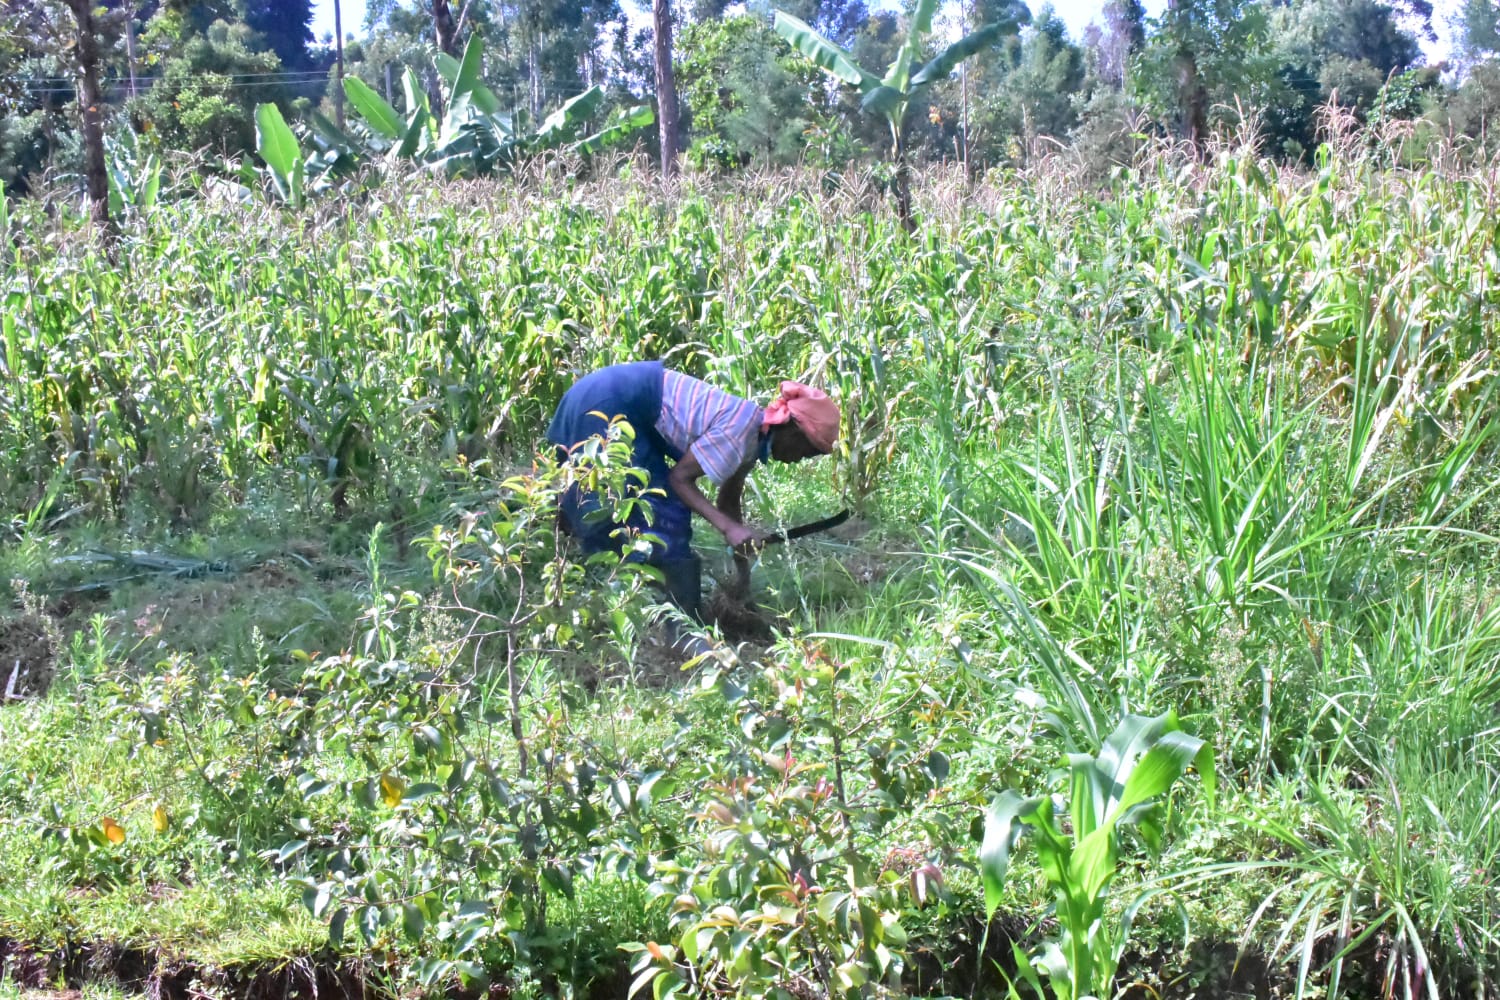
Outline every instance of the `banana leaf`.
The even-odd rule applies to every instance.
[[[352,166],[359,150],[351,137],[319,111],[314,109],[308,111],[308,124],[313,139],[327,152],[334,154],[333,158],[327,161],[331,165],[347,157],[347,165]]]
[[[408,125],[415,116],[416,108],[425,111],[430,121],[432,116],[431,105],[427,94],[420,80],[411,68],[407,67],[403,75],[402,81],[408,116]]]
[[[450,148],[460,141],[465,128],[474,120],[475,112],[470,100],[470,95],[467,91],[455,95],[450,99],[435,146],[437,156],[444,157],[451,155]]]
[[[144,176],[144,183],[140,186],[137,199],[139,208],[148,209],[154,207],[159,194],[162,172],[160,158],[154,153],[149,156],[141,169]]]
[[[1002,36],[1012,33],[1018,26],[1014,24],[990,24],[952,44],[939,55],[924,65],[912,76],[910,84],[913,89],[948,77],[958,65],[968,58],[997,43]]]
[[[655,120],[653,108],[645,105],[637,105],[620,111],[611,122],[598,132],[578,142],[573,148],[576,153],[586,156],[591,155],[619,141],[628,135],[640,129],[652,125]]]
[[[903,103],[909,96],[888,85],[881,84],[866,92],[861,100],[861,108],[868,113],[881,115],[890,118],[900,114]]]
[[[289,176],[295,163],[300,159],[301,153],[296,139],[275,104],[261,104],[256,107],[255,114],[257,129],[257,152],[272,171],[283,177]]]
[[[930,31],[938,0],[919,0],[910,20],[908,34],[895,60],[891,63],[881,84],[903,94],[908,92],[910,84],[910,67],[918,55],[922,40]]]
[[[867,92],[880,84],[880,80],[859,66],[846,51],[824,37],[800,19],[778,10],[775,14],[774,25],[775,31],[799,52],[835,78],[857,87],[863,92]]]
[[[304,170],[300,146],[275,104],[259,104],[255,111],[258,153],[269,169],[274,184],[282,199],[295,208],[302,204]]]
[[[419,108],[408,125],[400,143],[393,146],[388,154],[388,160],[413,159],[424,149],[427,143],[427,126],[431,115],[425,108]]]
[[[354,76],[346,76],[343,82],[345,93],[356,110],[373,131],[388,139],[395,140],[402,138],[407,128],[394,108],[362,80]]]
[[[451,89],[458,80],[461,63],[446,52],[438,52],[431,60],[438,69],[438,74]],[[487,114],[496,114],[501,106],[495,92],[481,82],[475,81],[471,92],[474,96],[474,106]]]
[[[462,62],[445,53],[438,53],[433,60],[440,76],[450,86],[450,102],[465,94],[471,95],[471,104],[485,114],[496,114],[502,109],[499,100],[479,79],[482,71],[483,41],[478,35],[471,37],[464,51]]]
[[[547,116],[529,143],[533,150],[539,151],[557,148],[575,137],[585,122],[604,103],[604,93],[600,87],[594,86],[566,102]]]

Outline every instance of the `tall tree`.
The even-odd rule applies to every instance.
[[[1196,147],[1201,146],[1206,138],[1207,124],[1207,89],[1200,75],[1198,63],[1201,33],[1194,21],[1194,9],[1191,0],[1168,0],[1167,30],[1173,36],[1170,66],[1179,112],[1179,130]]]
[[[396,0],[367,0],[363,28],[363,38],[356,49],[346,54],[349,70],[386,95],[388,100],[399,101],[403,69],[409,67],[432,87],[430,48],[439,44],[433,7],[425,0],[412,4]],[[444,25],[453,19],[451,6],[441,15]],[[456,37],[447,41],[456,47]]]
[[[1130,84],[1148,107],[1161,116],[1173,119],[1178,132],[1198,149],[1206,142],[1210,105],[1234,106],[1236,97],[1254,105],[1264,96],[1273,77],[1267,46],[1267,23],[1264,8],[1253,0],[1168,0],[1167,10],[1155,21],[1139,60],[1140,73]]]
[[[261,35],[266,45],[278,56],[281,66],[289,70],[301,70],[310,67],[312,63],[308,48],[313,41],[311,26],[313,14],[312,0],[245,0],[244,22]]]
[[[1402,25],[1403,16],[1390,4],[1379,0],[1296,0],[1288,6],[1275,10],[1270,21],[1273,58],[1279,66],[1280,91],[1272,102],[1276,108],[1267,116],[1268,133],[1272,141],[1291,151],[1291,142],[1304,148],[1312,139],[1315,110],[1332,98],[1364,115],[1372,109],[1388,81],[1421,62],[1420,43]]]
[[[112,247],[115,234],[109,212],[108,182],[103,139],[103,118],[104,98],[101,86],[101,56],[92,0],[67,0],[76,25],[76,65],[79,80],[78,103],[82,127],[85,164],[85,179],[91,219],[107,248]]]
[[[665,177],[670,180],[678,173],[678,148],[679,126],[678,101],[673,67],[672,14],[670,0],[653,0],[653,22],[655,38],[655,74],[662,169]]]
[[[1010,93],[1015,127],[1026,149],[1040,136],[1064,137],[1078,121],[1074,97],[1080,90],[1084,76],[1084,59],[1082,50],[1070,40],[1064,23],[1055,13],[1050,3],[1044,3],[1031,30],[1022,41],[1018,61],[1009,77],[1007,89]]]
[[[688,24],[683,35],[677,77],[683,105],[691,117],[689,127],[692,143],[687,154],[690,163],[728,168],[745,165],[753,159],[790,163],[801,154],[810,110],[807,95],[815,69],[789,51],[764,18],[752,15],[740,15]]]
[[[1115,88],[1124,88],[1130,60],[1142,47],[1145,41],[1145,12],[1139,0],[1106,0],[1103,10],[1104,25],[1097,42],[1096,71],[1102,81]]]
[[[458,23],[453,13],[449,0],[431,0],[431,5],[435,39],[438,49],[442,52],[454,57],[458,56]]]
[[[603,62],[598,45],[600,38],[608,33],[605,26],[625,20],[618,0],[524,0],[518,3],[493,5],[503,16],[502,31],[512,58],[525,82],[532,114],[540,114],[543,108],[577,94],[590,85],[603,82]]]
[[[1422,53],[1417,40],[1402,26],[1400,14],[1393,5],[1382,0],[1297,0],[1277,10],[1270,23],[1276,53],[1316,70],[1324,66],[1333,57],[1367,65],[1383,80],[1392,74],[1412,67],[1420,61]]]
[[[139,128],[151,128],[164,142],[187,150],[208,148],[226,156],[235,156],[254,147],[253,108],[259,103],[289,104],[292,95],[278,75],[282,67],[274,52],[256,49],[257,35],[247,24],[216,21],[200,34],[187,27],[185,37],[178,38],[172,31],[173,15],[164,13],[148,29],[143,41],[157,62],[155,83],[128,107]]]
[[[871,13],[865,0],[785,0],[777,5],[779,9],[808,24],[829,40],[847,49],[869,20]],[[968,0],[970,5],[983,4],[987,0]],[[1003,5],[1005,0],[991,0]]]
[[[73,78],[68,52],[42,6],[32,0],[0,0],[0,19],[6,27],[0,31],[0,180],[11,193],[29,192],[31,177],[43,171],[57,148],[51,138],[61,123],[63,98],[73,96],[62,86],[37,86],[28,82],[28,78]]]
[[[1441,107],[1434,110],[1431,115],[1447,133],[1465,135],[1480,142],[1483,148],[1492,152],[1500,143],[1500,100],[1500,60],[1485,59],[1469,67],[1462,83]]]
[[[401,34],[431,31],[431,41],[441,52],[457,57],[459,48],[459,36],[467,11],[461,10],[456,16],[449,0],[418,0],[411,7],[399,0],[368,0],[366,6],[365,27],[368,34],[383,27]]]
[[[1500,53],[1500,3],[1495,0],[1464,0],[1457,17],[1458,46],[1465,59],[1471,62]]]
[[[730,4],[730,0],[693,0],[690,10],[690,19],[695,24],[707,22],[723,17]]]

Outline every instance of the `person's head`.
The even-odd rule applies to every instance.
[[[770,453],[772,458],[785,462],[795,462],[831,452],[838,436],[841,418],[838,406],[822,391],[794,381],[783,381],[780,385],[780,396],[766,408],[763,427],[770,435]]]
[[[770,456],[779,462],[794,463],[826,453],[816,446],[797,422],[794,418],[785,423],[774,426],[770,429]]]

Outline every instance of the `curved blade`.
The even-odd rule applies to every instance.
[[[776,532],[764,540],[766,544],[782,543],[834,528],[846,522],[852,514],[851,510],[845,509],[838,514],[816,521],[793,527],[780,532]]]

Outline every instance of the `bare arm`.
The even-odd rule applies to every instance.
[[[722,513],[734,520],[743,523],[742,500],[743,490],[748,474],[754,463],[749,462],[739,468],[720,486],[715,504]]]
[[[716,500],[720,511],[737,521],[743,523],[742,501],[744,484],[753,462],[745,464],[720,486]],[[749,557],[745,549],[741,548],[734,551],[734,576],[728,591],[742,601],[747,601],[750,593],[751,569]]]
[[[690,447],[668,473],[668,482],[676,496],[695,513],[701,516],[722,533],[731,546],[738,547],[761,538],[762,534],[744,525],[740,519],[740,498],[747,466],[738,471],[723,485],[719,507],[711,503],[698,487],[697,480],[705,474]],[[723,509],[731,500],[734,512],[733,516]],[[731,490],[731,496],[725,496],[723,490]]]

